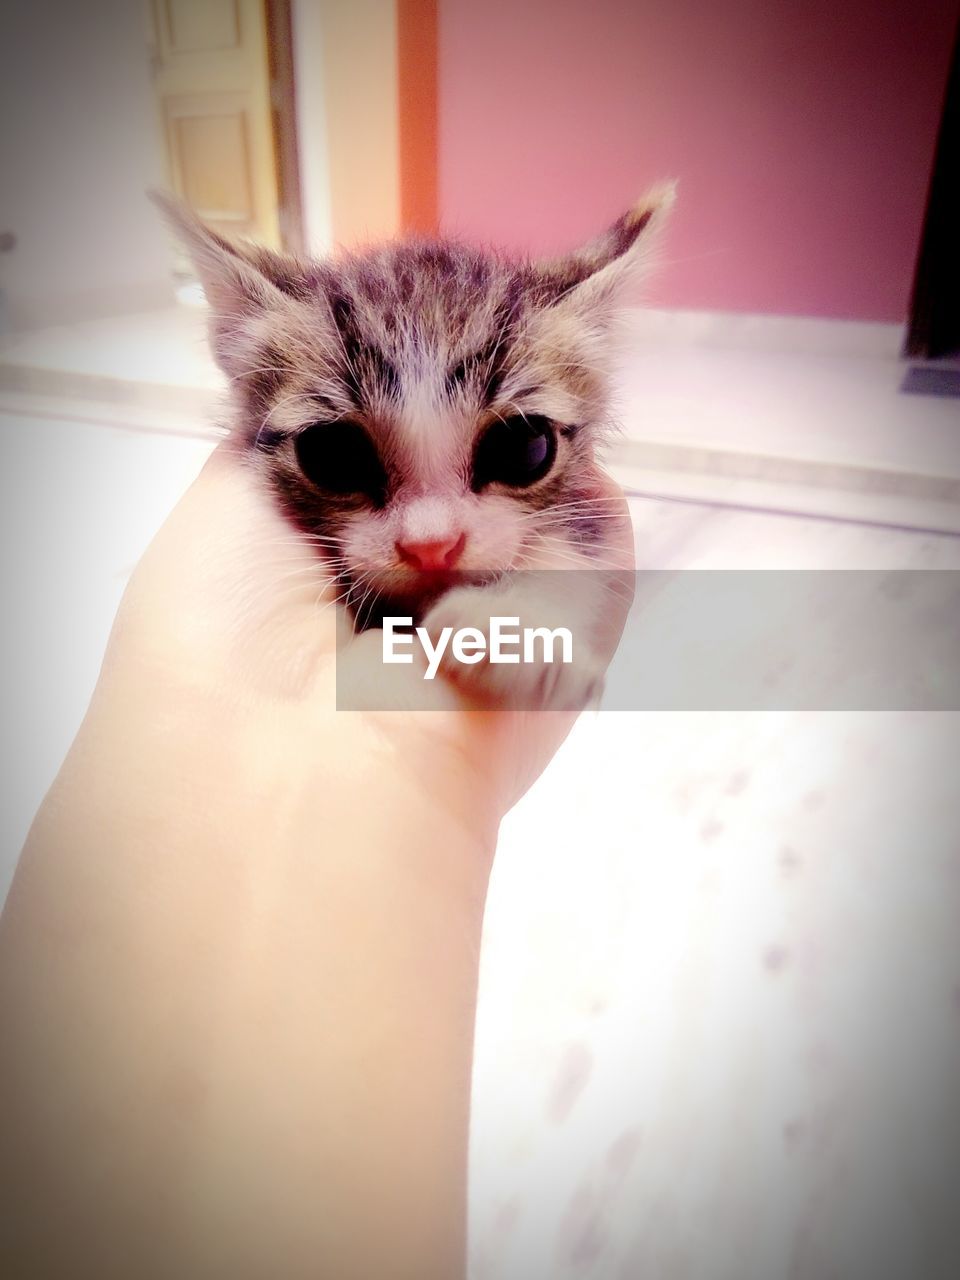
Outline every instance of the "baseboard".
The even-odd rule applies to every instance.
[[[174,415],[195,419],[206,419],[218,413],[224,404],[224,392],[215,389],[118,378],[100,374],[0,363],[0,398],[9,399],[9,395],[75,403],[88,415],[94,405],[137,410],[140,418],[155,412],[162,418]]]
[[[853,466],[824,465],[802,459],[767,458],[718,450],[707,456],[702,451],[623,440],[609,450],[606,461],[610,473],[633,495],[648,497],[922,531],[960,535],[960,479]]]
[[[837,319],[658,309],[633,307],[623,319],[629,341],[692,345],[719,348],[828,355],[859,355],[894,360],[902,353],[906,330],[906,324]]]

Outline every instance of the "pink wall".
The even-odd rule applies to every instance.
[[[900,321],[906,312],[958,6],[953,0],[651,0],[439,0],[440,213],[443,230],[519,249],[556,251],[587,237],[618,214],[655,178],[679,177],[680,198],[650,302],[659,306]]]

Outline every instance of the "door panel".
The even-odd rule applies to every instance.
[[[240,27],[237,0],[161,0],[161,21],[160,33],[167,56],[174,53],[206,52],[236,48],[240,43]]]
[[[253,159],[251,155],[249,121],[241,98],[234,99],[234,106],[225,94],[177,98],[167,103],[167,132],[175,186],[191,206],[201,212],[207,220],[243,235],[256,236],[255,202],[252,178]]]
[[[229,235],[244,235],[279,248],[278,193],[272,128],[266,24],[261,0],[153,0],[155,84],[165,141],[171,187],[213,226]]]

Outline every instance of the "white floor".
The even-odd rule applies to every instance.
[[[505,823],[486,918],[477,1040],[471,1175],[471,1268],[476,1280],[687,1278],[691,1280],[956,1280],[960,1267],[960,858],[960,714],[826,713],[608,713],[584,718],[545,777]],[[147,401],[80,399],[64,384],[6,390],[2,418],[3,593],[6,621],[0,895],[30,820],[79,722],[128,570],[212,446],[201,423],[185,424],[179,401],[155,414]],[[654,496],[633,498],[640,564],[648,568],[960,568],[960,537],[738,508],[707,503]],[[698,439],[722,428],[719,400],[733,395],[743,431],[763,433],[749,379],[766,380],[768,403],[782,383],[767,352],[731,356],[732,382],[723,383],[711,353],[685,353],[682,428]],[[886,383],[883,452],[856,464],[895,464],[896,432],[930,433],[930,474],[952,474],[951,415],[913,396],[891,409]],[[882,394],[851,355],[806,394],[824,405],[839,395],[845,413],[868,425]],[[148,384],[164,384],[156,369],[137,368]],[[174,365],[167,386],[186,381]]]

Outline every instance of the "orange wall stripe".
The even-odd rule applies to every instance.
[[[401,226],[405,233],[436,234],[438,224],[437,137],[437,0],[397,0],[398,112]]]

